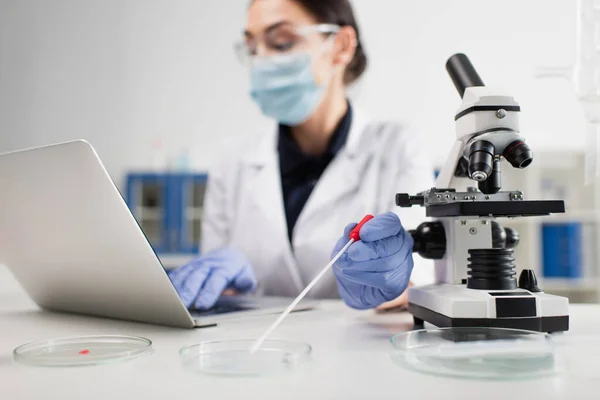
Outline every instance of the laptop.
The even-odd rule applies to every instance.
[[[292,300],[285,298],[264,298],[248,296],[222,297],[213,309],[198,313],[190,313],[181,301],[164,268],[90,143],[80,140],[0,155],[0,263],[7,266],[33,300],[43,309],[91,315],[184,328],[211,326],[228,319],[282,312]],[[308,300],[297,307],[296,311],[311,309],[316,303]]]

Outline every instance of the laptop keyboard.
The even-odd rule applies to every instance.
[[[206,316],[223,314],[228,313],[254,309],[252,307],[234,302],[226,301],[219,301],[214,307],[208,310],[200,310],[192,308],[190,309],[190,313],[194,316]]]

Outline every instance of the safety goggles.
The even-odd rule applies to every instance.
[[[241,63],[246,66],[251,65],[254,58],[291,54],[309,50],[311,45],[311,39],[316,35],[334,35],[339,32],[340,26],[332,24],[323,24],[300,26],[294,26],[290,24],[284,24],[271,29],[267,29],[262,35],[254,36],[247,35],[244,39],[234,44],[236,53]]]

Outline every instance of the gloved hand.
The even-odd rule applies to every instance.
[[[366,309],[375,307],[385,302],[395,299],[403,293],[408,285],[413,266],[413,260],[412,256],[413,242],[412,236],[402,227],[399,217],[392,211],[369,220],[361,229],[360,234],[361,240],[352,244],[348,249],[333,266],[334,273],[337,279],[338,287],[341,297],[348,306],[357,309]],[[333,251],[332,256],[338,253],[349,240],[350,231],[358,224],[352,223],[346,227],[343,236],[339,240]]]
[[[230,248],[222,248],[208,253],[175,270],[169,272],[169,276],[183,303],[189,308],[193,304],[195,309],[204,310],[211,308],[216,302],[225,289],[233,289],[238,292],[245,293],[255,290],[257,283],[250,264],[242,254]]]

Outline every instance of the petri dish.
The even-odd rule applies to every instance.
[[[190,371],[216,375],[245,376],[257,376],[290,371],[309,360],[312,349],[309,344],[290,341],[271,339],[266,340],[258,351],[252,355],[249,350],[256,339],[234,339],[232,340],[210,341],[186,347],[180,349],[180,356],[184,367]]]
[[[473,379],[490,379],[495,380],[528,379],[553,375],[559,371],[558,364],[555,354],[555,346],[550,336],[544,333],[511,329],[478,327],[464,328],[455,327],[417,330],[398,334],[390,338],[393,346],[392,358],[395,363],[403,367],[420,372],[435,375]]]
[[[18,347],[13,352],[15,361],[26,365],[53,367],[65,367],[88,366],[120,362],[151,353],[152,349],[152,342],[148,339],[140,337],[108,335],[69,337],[32,342]]]

